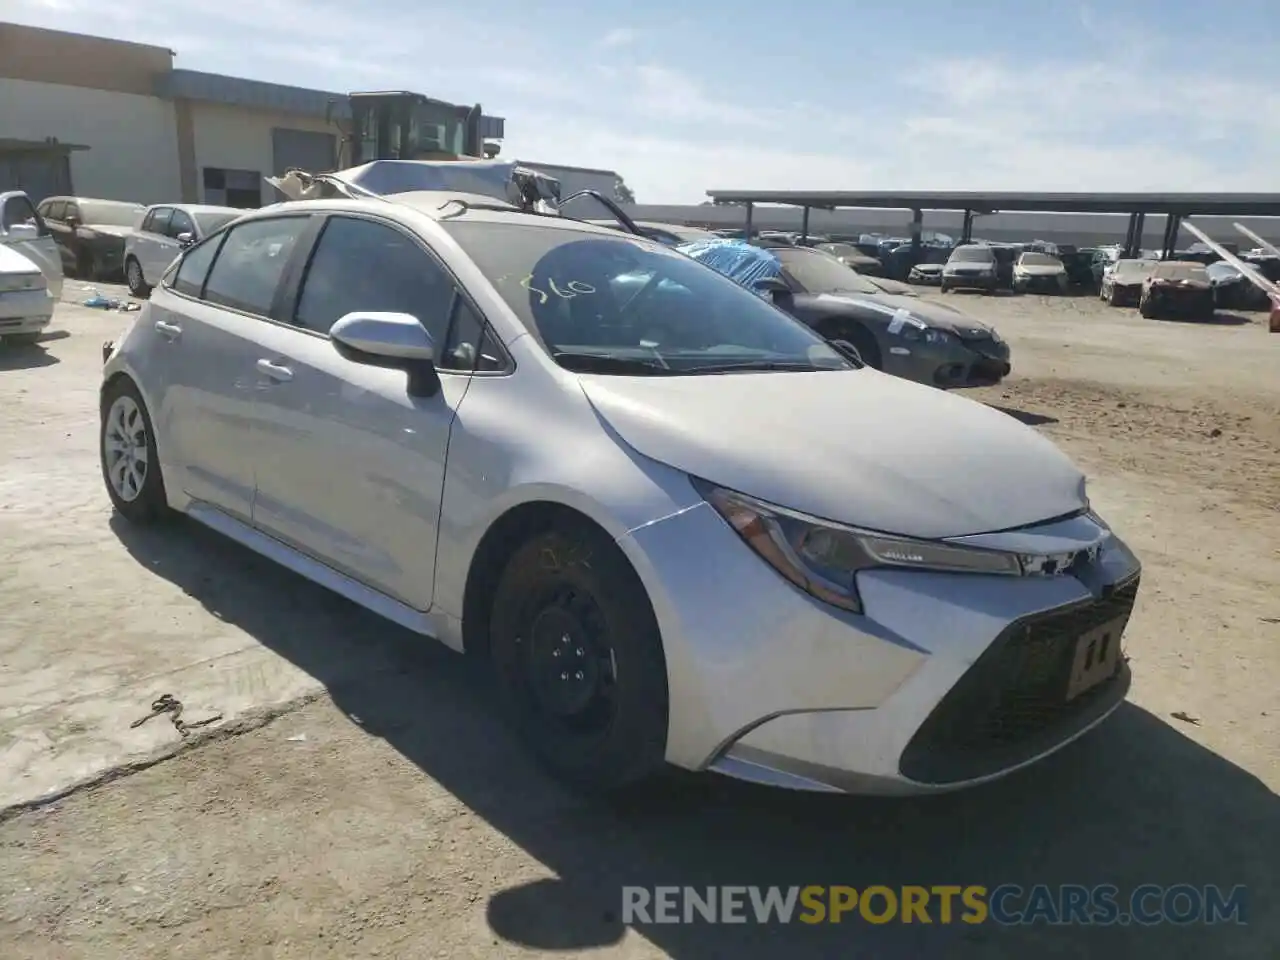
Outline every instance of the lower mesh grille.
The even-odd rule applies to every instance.
[[[1111,708],[1127,691],[1131,674],[1122,657],[1111,676],[1072,699],[1067,695],[1077,643],[1086,632],[1118,620],[1126,621],[1136,601],[1139,580],[1135,577],[1098,599],[1023,618],[1008,627],[947,694],[922,725],[905,750],[899,767],[904,776],[919,782],[940,784],[982,777],[1028,760],[1078,731]]]

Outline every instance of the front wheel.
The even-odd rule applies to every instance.
[[[138,260],[132,256],[126,261],[125,270],[126,281],[131,295],[139,299],[147,298],[152,288],[146,284],[144,276]]]
[[[668,720],[668,694],[664,652],[657,622],[643,585],[618,547],[601,531],[584,521],[537,535],[518,548],[509,561],[495,592],[490,620],[490,652],[497,678],[516,727],[543,764],[558,778],[586,791],[611,792],[649,778],[663,768]]]
[[[113,382],[104,392],[101,407],[100,442],[101,470],[110,500],[116,511],[132,522],[143,524],[165,519],[170,511],[159,463],[153,427],[141,396],[135,385],[125,377]]]

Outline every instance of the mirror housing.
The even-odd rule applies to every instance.
[[[37,225],[30,223],[16,223],[1,231],[12,240],[29,240],[36,239],[41,235],[40,229]]]
[[[440,385],[434,362],[435,352],[432,338],[415,317],[406,313],[357,311],[343,315],[330,330],[329,335],[339,352],[354,362],[370,365],[405,370],[409,376],[408,391],[411,396],[429,396],[438,391]]]
[[[190,246],[194,243],[195,239],[194,235],[190,232],[183,232],[177,235],[176,240],[181,248],[185,248]]]
[[[780,277],[775,276],[758,279],[752,285],[755,290],[769,293],[772,301],[775,305],[782,306],[793,301],[793,294],[790,288]]]
[[[82,223],[79,217],[75,215],[68,215],[63,222],[67,227],[74,229],[82,225]]]

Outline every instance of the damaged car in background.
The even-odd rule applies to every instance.
[[[1013,289],[1020,293],[1062,293],[1067,291],[1069,282],[1065,266],[1057,256],[1046,252],[1027,251],[1020,254],[1013,266]]]
[[[105,359],[99,398],[101,477],[119,522],[144,525],[181,513],[391,621],[470,656],[497,691],[492,698],[544,766],[566,783],[590,791],[616,791],[656,777],[670,765],[793,789],[904,794],[967,788],[1038,762],[1101,724],[1123,704],[1132,679],[1122,640],[1139,588],[1140,562],[1091,507],[1085,476],[1049,439],[997,409],[870,369],[761,297],[663,244],[544,211],[528,192],[476,191],[461,160],[421,176],[391,169],[381,191],[374,171],[309,178],[317,196],[258,209],[182,253]],[[853,277],[821,252],[798,251]]]
[[[1247,275],[1250,270],[1257,277],[1268,279],[1256,265],[1243,260],[1241,267],[1223,260],[1207,265],[1206,272],[1213,290],[1216,307],[1221,309],[1254,310],[1268,309],[1271,301],[1266,291],[1259,286],[1254,278]]]
[[[985,244],[970,244],[955,247],[944,266],[940,283],[941,292],[946,293],[958,289],[976,289],[988,293],[994,293],[1000,284],[1000,263],[993,247]]]
[[[1213,288],[1204,264],[1191,261],[1165,261],[1156,264],[1144,283],[1138,307],[1140,313],[1144,318],[1165,319],[1197,319],[1208,320],[1214,317],[1216,307]]]
[[[140,216],[146,209],[143,204],[75,197],[50,197],[41,201],[38,211],[50,230],[61,251],[64,269],[67,274],[90,280],[113,281],[123,277],[125,241],[133,232]]]
[[[1141,299],[1145,283],[1159,261],[1151,259],[1124,258],[1113,262],[1104,269],[1099,292],[1099,297],[1110,305],[1118,307],[1138,305]]]
[[[853,244],[842,242],[830,242],[816,245],[816,249],[823,251],[835,257],[842,263],[862,275],[873,276],[883,274],[883,264],[878,257],[867,254]]]
[[[7,346],[21,346],[36,343],[50,323],[61,292],[64,274],[60,254],[51,234],[24,191],[0,192],[0,342]]]
[[[902,297],[883,293],[870,278],[862,278],[825,252],[803,248],[759,248],[731,240],[685,245],[679,250],[746,286],[769,296],[776,306],[800,320],[832,342],[848,343],[866,365],[901,377],[944,389],[988,385],[1000,382],[1011,370],[1009,347],[994,328],[948,306],[913,297]]]

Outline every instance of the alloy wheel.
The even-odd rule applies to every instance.
[[[141,495],[146,479],[149,460],[147,431],[141,410],[132,397],[125,395],[116,398],[109,409],[103,438],[104,456],[109,481],[115,493],[125,502],[133,502]]]

